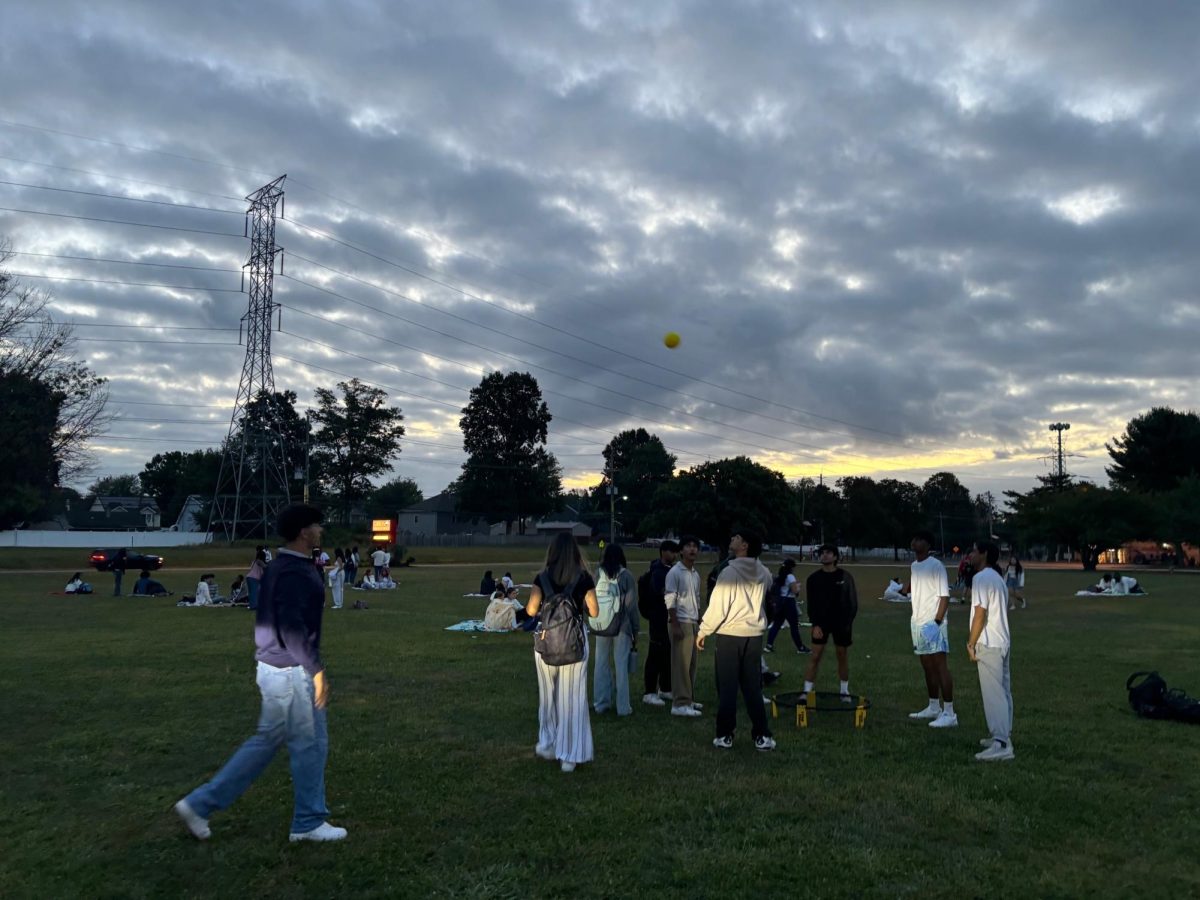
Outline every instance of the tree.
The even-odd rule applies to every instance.
[[[1061,491],[1039,488],[1024,495],[1007,492],[1015,524],[1024,539],[1068,546],[1078,550],[1084,570],[1095,570],[1101,551],[1134,539],[1152,537],[1161,525],[1161,515],[1149,498],[1143,495],[1081,483]]]
[[[674,472],[676,457],[668,452],[660,439],[641,428],[618,433],[604,449],[605,477],[595,490],[596,502],[608,516],[608,499],[605,489],[614,481],[621,495],[618,516],[621,520],[625,533],[640,539],[648,535],[641,523],[650,511],[655,491],[662,485],[669,482]]]
[[[837,483],[843,500],[844,520],[844,534],[852,549],[859,547],[876,547],[891,543],[892,531],[888,526],[883,500],[877,484],[872,478],[862,476],[840,478]]]
[[[974,539],[974,509],[969,491],[952,472],[940,472],[931,476],[921,487],[921,512],[925,527],[930,529],[938,539],[943,552],[949,547],[957,546],[964,547]]]
[[[90,440],[104,431],[111,419],[105,412],[108,396],[104,381],[84,365],[72,359],[74,346],[71,326],[54,322],[49,311],[49,295],[24,286],[8,272],[0,268],[0,376],[42,384],[48,392],[37,413],[53,426],[50,439],[56,483],[77,478],[94,468],[94,461],[87,447]],[[21,435],[9,435],[0,450],[7,453],[24,439]],[[0,244],[0,266],[10,258],[6,244]],[[15,390],[18,382],[9,380],[7,390]]]
[[[1172,490],[1185,478],[1200,474],[1200,416],[1192,412],[1181,413],[1167,407],[1156,407],[1130,421],[1122,435],[1106,445],[1114,464],[1105,468],[1113,486],[1146,493]]]
[[[334,505],[343,523],[348,523],[354,505],[368,496],[372,489],[371,477],[389,470],[401,451],[400,442],[405,432],[400,408],[386,406],[387,392],[354,379],[336,384],[341,397],[327,388],[318,388],[315,393],[318,406],[311,419],[321,427],[313,437],[312,457],[320,468],[320,483],[334,499]]]
[[[561,469],[556,459],[545,447],[551,415],[535,378],[530,374],[492,372],[472,390],[460,421],[464,448],[468,455],[455,486],[460,509],[502,519],[509,533],[515,521],[523,534],[526,517],[546,514],[557,507],[561,490]]]
[[[418,504],[424,499],[422,491],[412,478],[397,478],[374,489],[367,502],[367,510],[374,517],[392,517],[399,511]]]
[[[814,540],[823,542],[827,541],[837,543],[842,531],[844,519],[844,506],[842,498],[834,489],[813,479],[805,477],[800,479],[793,487],[793,491],[798,497],[801,509],[802,527],[801,543],[805,543],[804,535],[809,534],[809,526],[802,524],[806,522],[811,523],[811,535]]]
[[[884,544],[892,546],[895,560],[899,560],[901,549],[909,549],[913,534],[921,528],[921,488],[914,483],[893,479],[883,479],[878,484],[880,502],[883,508],[887,539]]]
[[[156,454],[145,464],[139,478],[142,490],[157,501],[163,524],[174,524],[189,496],[199,494],[204,504],[200,520],[208,522],[207,510],[212,500],[216,484],[220,474],[222,455],[218,449],[208,448],[189,452],[173,451]]]
[[[653,498],[653,510],[645,521],[646,529],[655,532],[694,533],[706,540],[716,542],[727,540],[735,526],[755,530],[765,540],[784,543],[798,542],[802,532],[798,497],[780,473],[754,462],[746,457],[740,456],[701,464],[677,474],[666,484],[659,487]]]
[[[271,394],[262,391],[246,405],[241,427],[243,436],[258,433],[265,434],[270,445],[268,451],[281,461],[283,476],[289,480],[294,480],[297,472],[304,473],[311,434],[311,424],[296,410],[297,396],[293,391],[275,392]],[[322,480],[321,457],[314,461],[309,459],[308,474],[311,483],[320,484]]]
[[[137,497],[142,495],[142,487],[137,474],[130,473],[103,477],[96,480],[87,490],[87,496],[110,496]]]
[[[0,528],[8,529],[34,517],[47,506],[58,480],[58,466],[54,450],[54,432],[58,400],[56,394],[41,382],[23,375],[0,372],[0,406],[5,412],[5,427],[0,432]]]

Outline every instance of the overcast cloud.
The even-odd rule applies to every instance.
[[[385,387],[404,411],[411,439],[395,469],[432,495],[454,477],[462,455],[457,420],[468,390],[490,369],[532,371],[555,416],[551,442],[573,487],[596,481],[605,440],[621,428],[645,426],[678,451],[681,465],[744,452],[793,476],[870,474],[916,480],[948,467],[974,490],[1024,489],[1047,470],[1051,421],[1070,421],[1071,470],[1103,482],[1104,443],[1154,403],[1192,408],[1197,365],[1197,182],[1200,154],[1196,42],[1200,7],[1184,3],[974,4],[494,2],[488,3],[168,3],[146,2],[6,5],[0,140],[0,181],[229,209],[233,214],[0,184],[0,207],[224,233],[205,234],[0,210],[14,272],[238,290],[246,255],[243,196],[286,171],[285,274],[275,282],[285,332],[275,336],[275,384],[309,401],[314,387],[354,376]],[[243,350],[200,342],[235,342],[245,295],[31,278],[47,287],[81,338],[136,339],[144,343],[80,342],[79,351],[110,383],[119,421],[97,447],[100,475],[138,470],[155,451],[216,445],[227,431]],[[89,327],[87,321],[233,329],[209,332]],[[26,255],[47,254],[215,268],[174,269]],[[683,335],[675,352],[661,346],[668,329]],[[301,226],[319,229],[374,255],[320,237]]]

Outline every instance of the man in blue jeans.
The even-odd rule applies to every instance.
[[[257,682],[263,700],[257,731],[235,753],[210,782],[199,787],[174,806],[191,833],[202,841],[211,835],[207,819],[214,812],[229,807],[263,772],[282,745],[287,744],[294,790],[294,812],[289,841],[337,841],[347,837],[347,830],[327,823],[324,776],[328,745],[325,708],[329,697],[329,684],[319,652],[325,588],[312,562],[312,550],[320,544],[322,512],[313,506],[296,504],[284,509],[278,517],[278,532],[286,543],[263,574],[255,627]]]

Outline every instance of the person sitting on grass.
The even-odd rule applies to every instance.
[[[71,578],[63,591],[67,594],[91,594],[94,590],[89,583],[82,581],[80,572],[76,572]]]
[[[384,567],[380,577],[377,581],[377,589],[393,589],[397,587],[397,583],[390,577],[390,570],[388,567]]]
[[[249,590],[245,582],[244,576],[240,575],[235,578],[231,586],[231,592],[228,601],[231,605],[244,605],[248,606],[249,600]]]
[[[904,591],[904,585],[900,576],[891,578],[883,594],[883,600],[890,602],[909,602],[909,597]]]
[[[158,596],[169,595],[171,592],[166,589],[161,583],[152,579],[149,570],[143,570],[140,572],[140,576],[134,586],[133,593],[134,596]]]
[[[481,595],[488,596],[492,595],[497,590],[497,583],[493,575],[492,570],[486,570],[480,584],[479,592]]]
[[[363,578],[357,588],[360,590],[375,590],[379,588],[379,585],[372,570],[365,571],[365,573]]]
[[[192,606],[209,606],[215,603],[214,575],[210,573],[205,573],[201,578],[197,585],[196,593],[192,602]]]
[[[524,626],[532,620],[517,597],[517,589],[505,590],[500,586],[491,595],[489,604],[485,612],[484,623],[487,630],[496,631],[529,630]]]
[[[1095,585],[1087,587],[1087,591],[1091,593],[1104,594],[1109,594],[1114,593],[1114,575],[1110,572],[1106,572]]]

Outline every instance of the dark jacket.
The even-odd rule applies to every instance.
[[[313,675],[325,669],[320,657],[321,622],[325,597],[325,589],[320,575],[311,558],[282,550],[267,566],[260,588],[255,628],[256,660],[280,668],[301,665],[309,675]]]

